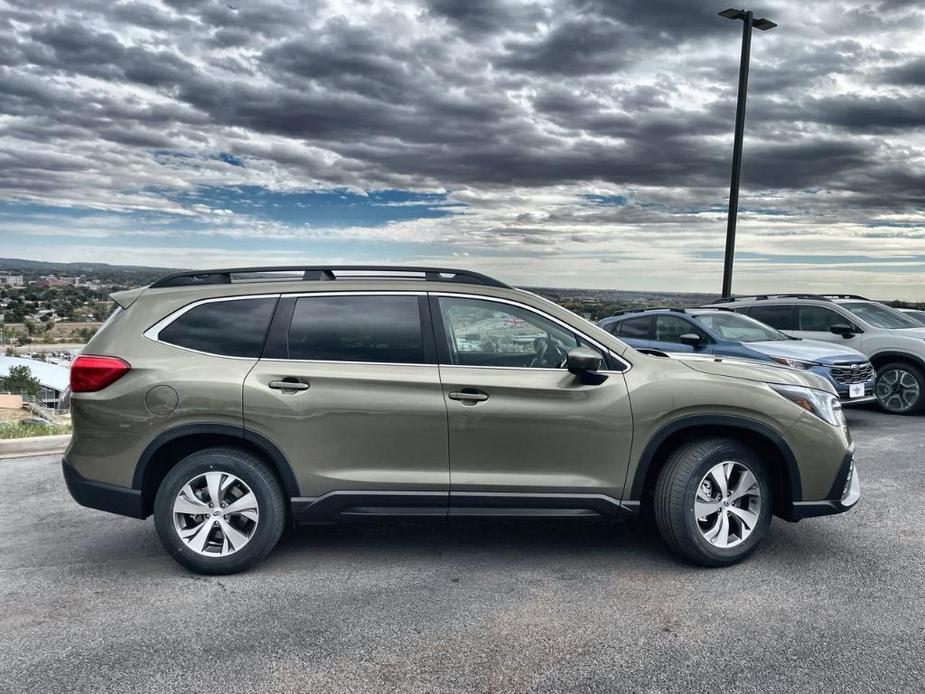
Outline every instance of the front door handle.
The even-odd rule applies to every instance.
[[[459,401],[465,404],[474,404],[485,401],[489,398],[488,394],[471,389],[466,389],[466,390],[454,392],[450,392],[448,396],[450,399]]]
[[[301,391],[309,389],[309,384],[294,380],[275,380],[268,383],[268,387],[272,389],[283,390],[294,390]]]

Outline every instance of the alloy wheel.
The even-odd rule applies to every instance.
[[[713,466],[704,476],[699,483],[694,506],[694,512],[699,531],[710,544],[722,549],[732,548],[746,540],[759,521],[762,502],[760,488],[756,476],[745,464],[735,461],[724,461]]]
[[[173,503],[173,516],[175,529],[184,544],[196,553],[207,556],[227,556],[241,550],[253,537],[259,521],[259,505],[253,491],[240,478],[228,473],[213,471],[200,474],[190,480],[181,488]]]
[[[914,375],[902,368],[891,368],[880,375],[876,384],[876,394],[882,406],[886,409],[893,412],[904,412],[916,405],[920,396],[920,386]]]

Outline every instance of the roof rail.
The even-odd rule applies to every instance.
[[[640,307],[617,310],[610,315],[614,316],[618,316],[633,313],[640,313],[652,311],[668,311],[682,313],[687,313],[685,308],[665,306],[653,306],[651,307]]]
[[[510,288],[510,286],[484,274],[465,270],[445,268],[408,266],[372,266],[351,265],[347,266],[273,266],[181,271],[165,276],[151,284],[150,288],[231,284],[233,275],[279,272],[302,272],[301,281],[325,281],[343,279],[370,279],[376,273],[378,278],[401,279],[422,279],[426,281],[472,284],[504,288]],[[370,275],[344,277],[338,278],[337,274],[342,272],[364,272]],[[257,277],[252,279],[235,281],[259,281],[269,279],[265,277]],[[408,277],[403,275],[413,273],[423,277]]]
[[[728,303],[744,300],[754,300],[758,301],[765,300],[783,298],[797,298],[830,301],[830,296],[806,293],[782,293],[778,294],[737,295],[737,296],[721,298],[713,301],[711,304]]]
[[[825,297],[829,299],[854,299],[858,300],[871,301],[866,297],[854,294],[826,294]]]

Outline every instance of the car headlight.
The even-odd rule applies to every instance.
[[[804,361],[782,357],[772,357],[772,359],[778,363],[797,369],[807,369],[816,365],[814,362]]]
[[[820,390],[796,386],[780,385],[769,386],[776,392],[834,427],[843,427],[847,426],[841,404],[838,398],[830,393]]]

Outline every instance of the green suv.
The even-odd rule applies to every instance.
[[[274,547],[286,525],[375,517],[513,516],[642,518],[656,523],[667,544],[687,559],[706,566],[730,565],[748,555],[766,535],[772,514],[790,521],[848,510],[860,497],[851,439],[833,387],[819,376],[788,368],[720,358],[645,354],[552,302],[474,272],[434,268],[300,267],[197,271],[170,275],[144,288],[113,294],[118,308],[71,366],[73,437],[63,460],[64,478],[73,497],[85,506],[139,518],[153,515],[158,535],[169,554],[193,571],[215,574],[238,572],[255,564]]]

